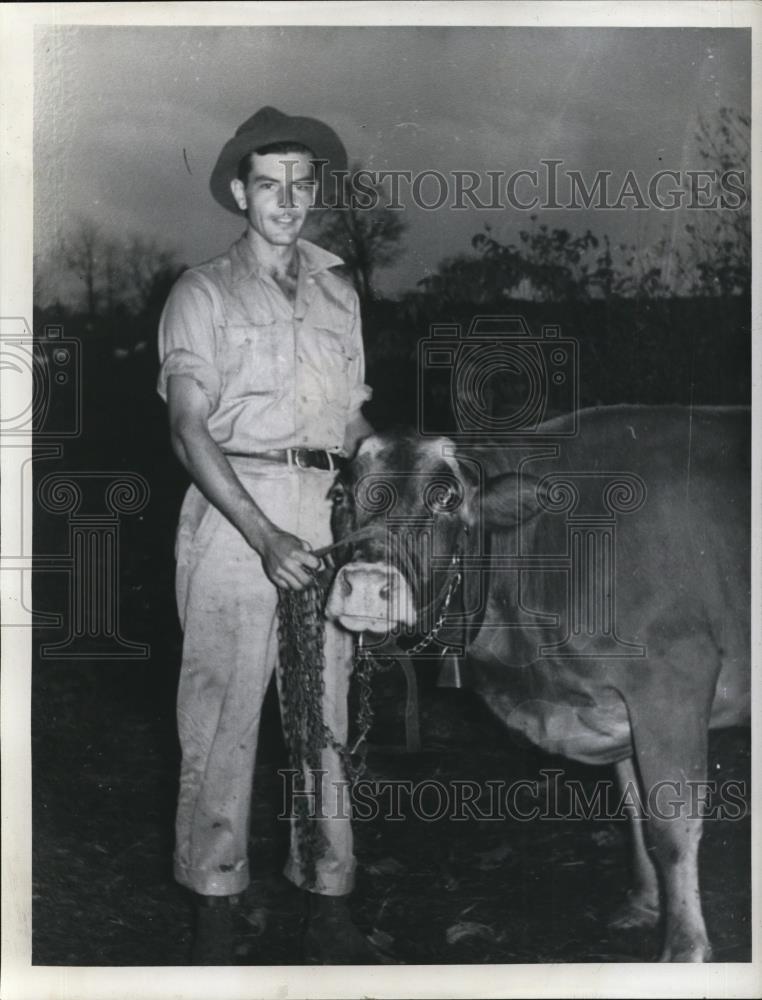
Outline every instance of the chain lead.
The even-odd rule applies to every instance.
[[[328,588],[324,578],[303,590],[278,589],[279,678],[282,693],[281,706],[283,725],[291,766],[298,776],[295,785],[296,818],[300,857],[307,887],[314,888],[316,880],[316,865],[322,846],[322,832],[315,816],[310,816],[308,803],[321,801],[317,789],[310,790],[308,785],[315,772],[321,768],[322,751],[330,747],[340,756],[350,783],[354,786],[366,771],[367,736],[373,724],[372,679],[375,672],[388,669],[397,661],[397,657],[376,654],[365,646],[363,634],[359,636],[355,650],[353,677],[358,689],[358,707],[355,725],[358,735],[351,749],[337,740],[323,717],[325,682],[325,606]],[[404,652],[406,657],[413,656],[425,649],[436,639],[444,624],[453,595],[462,580],[462,572],[458,568],[451,580],[433,627],[421,640]],[[453,566],[460,565],[457,552],[453,559]]]

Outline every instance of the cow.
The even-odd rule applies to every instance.
[[[712,960],[699,894],[698,853],[702,824],[695,794],[707,777],[708,729],[747,724],[750,715],[750,463],[748,409],[624,406],[593,408],[553,419],[499,447],[458,451],[451,441],[393,431],[368,437],[333,487],[333,529],[343,561],[329,592],[325,614],[353,632],[385,635],[392,644],[432,621],[442,626],[442,606],[467,572],[469,551],[489,552],[478,565],[485,580],[481,615],[465,634],[464,678],[512,733],[548,751],[588,764],[613,764],[622,787],[637,781],[647,820],[633,822],[634,882],[614,923],[621,928],[653,926],[664,916],[662,961],[697,962]],[[433,565],[440,566],[438,582],[432,582]]]

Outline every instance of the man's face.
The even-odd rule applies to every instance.
[[[231,182],[231,190],[240,208],[245,211],[250,226],[272,246],[288,246],[295,243],[305,222],[307,213],[314,200],[316,189],[313,166],[308,154],[295,152],[262,154],[254,154],[248,180],[245,186],[238,178]]]

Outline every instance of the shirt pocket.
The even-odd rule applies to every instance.
[[[236,395],[265,395],[278,396],[284,393],[293,372],[293,345],[290,324],[275,321],[261,324],[241,323],[229,323],[223,327],[220,348],[219,362],[226,388]]]
[[[348,403],[350,386],[349,385],[352,365],[356,358],[356,353],[353,349],[348,337],[325,328],[315,327],[319,337],[320,355],[320,368],[323,375],[325,397],[331,402],[342,406]]]

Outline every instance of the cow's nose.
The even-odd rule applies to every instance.
[[[357,574],[357,581],[362,591],[367,587],[366,593],[370,596],[377,597],[384,601],[388,601],[394,592],[393,581],[386,570],[380,568],[369,571],[367,568],[359,569],[352,567],[346,567],[340,578],[341,593],[343,597],[348,597],[353,593],[354,587],[352,580],[353,574]]]
[[[384,564],[359,562],[345,565],[338,573],[326,603],[326,614],[329,619],[336,620],[344,627],[354,632],[385,632],[398,621],[407,625],[414,625],[416,616],[410,589],[398,569]]]

